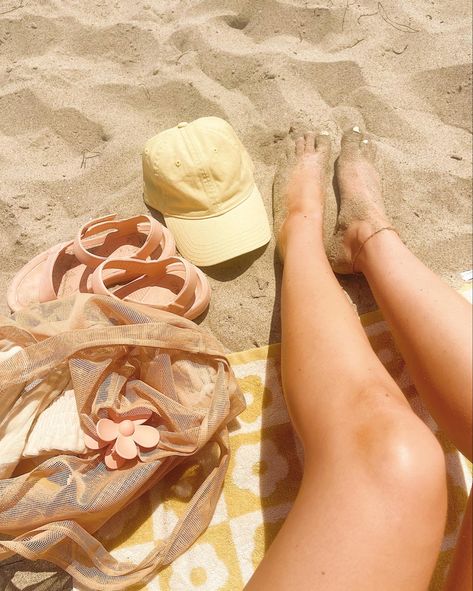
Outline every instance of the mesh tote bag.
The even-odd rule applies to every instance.
[[[0,560],[18,554],[29,559],[45,559],[62,567],[84,586],[94,589],[124,590],[168,565],[193,543],[210,522],[222,486],[229,459],[228,424],[244,409],[244,401],[219,341],[189,320],[141,305],[132,305],[104,296],[81,294],[74,297],[38,305],[17,313],[13,319],[0,318]],[[117,513],[163,479],[178,464],[191,461],[210,447],[215,458],[170,534],[138,564],[116,560],[93,534]]]

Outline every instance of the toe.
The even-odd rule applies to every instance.
[[[314,153],[315,151],[315,132],[311,131],[309,131],[304,134],[305,140],[305,153]]]
[[[356,126],[351,129],[344,132],[341,142],[341,147],[342,153],[349,154],[355,154],[359,153],[360,147],[360,142],[363,138],[363,135],[359,127]]]
[[[305,146],[305,141],[304,137],[301,136],[296,139],[295,144],[295,151],[297,156],[299,156],[303,155]]]
[[[315,141],[316,149],[317,153],[320,153],[328,157],[331,151],[331,140],[328,132],[321,132],[316,135]]]

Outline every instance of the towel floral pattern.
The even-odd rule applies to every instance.
[[[233,591],[244,587],[282,525],[297,494],[302,472],[303,454],[289,421],[281,388],[279,350],[276,346],[229,355],[232,365],[248,405],[230,434],[232,453],[223,491],[208,529],[190,549],[146,584],[146,591],[178,591],[182,589],[208,591]],[[376,352],[407,395],[414,410],[435,432],[446,453],[449,490],[454,508],[449,514],[444,541],[429,591],[441,591],[471,483],[471,466],[445,440],[422,405],[385,322],[377,317],[365,322],[365,328]],[[150,546],[162,540],[188,506],[183,494],[186,482],[194,491],[202,482],[190,472],[185,482],[179,479],[179,489],[163,482],[163,488],[155,487],[137,500],[137,515],[121,525],[120,534],[106,542],[114,546],[112,554],[121,552],[136,561],[145,558]],[[109,521],[104,527],[107,532],[111,526]]]
[[[259,495],[266,497],[272,494],[277,487],[279,482],[283,480],[287,477],[289,471],[287,459],[280,454],[272,439],[266,438],[264,442],[242,445],[234,453],[235,462],[232,475],[234,483],[241,489],[247,489],[255,495]]]
[[[176,560],[172,566],[172,572],[169,582],[170,588],[176,591],[204,591],[207,589],[218,589],[221,585],[226,583],[229,575],[228,570],[224,562],[217,555],[213,545],[204,543],[198,546],[194,546]]]

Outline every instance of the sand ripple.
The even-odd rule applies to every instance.
[[[345,0],[269,0],[262,2],[231,0],[128,2],[31,0],[24,6],[0,16],[0,116],[2,297],[13,274],[26,260],[49,245],[72,236],[76,228],[88,219],[113,210],[125,215],[146,211],[141,198],[140,151],[145,140],[156,132],[184,120],[211,114],[228,118],[255,159],[257,179],[270,214],[272,179],[279,150],[288,137],[309,126],[327,126],[337,137],[341,128],[356,123],[366,127],[377,141],[389,211],[411,248],[453,284],[459,282],[457,272],[470,267],[471,65],[469,4],[448,0],[432,5],[418,0],[407,3],[384,2],[384,12],[376,12],[376,1],[346,6]],[[215,294],[206,323],[233,350],[279,339],[278,301],[273,315],[275,285],[272,245],[267,250],[209,271]],[[374,306],[363,284],[345,281],[362,311]],[[328,214],[328,234],[335,215],[332,194]],[[17,6],[13,1],[2,3],[1,12]]]

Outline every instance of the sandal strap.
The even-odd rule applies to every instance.
[[[198,280],[198,276],[194,265],[181,257],[173,256],[166,259],[147,261],[132,258],[108,259],[96,268],[91,278],[92,291],[96,294],[108,295],[120,299],[106,287],[108,282],[104,280],[103,271],[107,269],[121,269],[125,271],[121,278],[121,282],[127,281],[127,277],[131,280],[126,283],[127,290],[135,291],[149,285],[145,278],[155,278],[155,284],[159,286],[159,278],[178,270],[184,270],[184,283],[180,291],[170,303],[165,305],[159,305],[147,304],[147,305],[178,314],[182,316],[192,305],[195,299]]]
[[[107,231],[126,236],[136,232],[147,233],[147,237],[145,242],[140,249],[138,249],[134,256],[139,259],[145,259],[153,253],[160,245],[164,238],[165,244],[169,239],[169,232],[165,233],[162,224],[150,216],[144,215],[139,215],[117,221],[117,214],[113,214],[87,222],[79,230],[73,244],[74,254],[81,262],[94,269],[108,258],[91,253],[83,241],[90,237]],[[163,252],[165,247],[163,244]]]
[[[58,296],[58,294],[54,286],[53,279],[55,267],[59,260],[69,248],[71,250],[70,254],[75,256],[75,252],[73,250],[74,242],[70,240],[66,242],[61,243],[50,249],[49,254],[46,260],[44,269],[39,284],[39,302],[44,302],[56,300]],[[86,240],[86,242],[88,248],[99,246],[103,241],[98,236],[92,236]]]
[[[62,256],[67,249],[72,245],[72,241],[57,244],[57,247],[51,250],[46,260],[44,269],[39,284],[39,302],[41,303],[56,300],[58,295],[53,284],[53,280],[54,268],[60,256]]]

